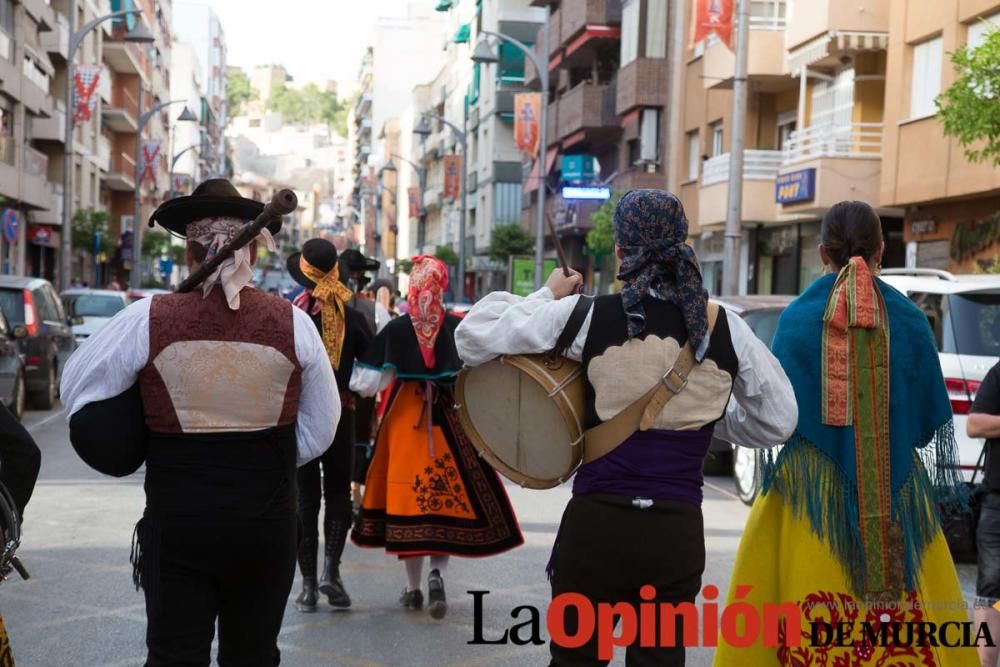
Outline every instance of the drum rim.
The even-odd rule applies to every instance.
[[[529,475],[517,470],[499,458],[491,449],[472,421],[465,404],[465,382],[470,372],[494,362],[509,365],[523,372],[544,387],[539,377],[539,367],[538,362],[544,355],[504,355],[477,367],[464,367],[458,376],[455,387],[456,407],[459,420],[469,439],[481,457],[486,460],[501,474],[522,487],[540,490],[555,488],[571,478],[583,463],[583,432],[581,419],[577,416],[576,411],[562,389],[551,396],[573,436],[572,423],[576,425],[577,445],[573,446],[574,450],[570,469],[558,478],[542,478]],[[528,364],[513,363],[509,361],[517,358],[528,359]],[[580,365],[579,363],[565,358],[563,362]],[[547,380],[555,380],[550,374],[545,373]]]

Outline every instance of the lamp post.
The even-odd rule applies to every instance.
[[[76,0],[69,0],[67,17],[70,35],[68,45],[65,90],[65,99],[66,115],[64,123],[63,207],[62,234],[60,238],[60,265],[58,275],[61,290],[68,288],[71,282],[72,258],[71,226],[72,222],[73,124],[74,58],[84,38],[93,30],[105,21],[142,13],[141,9],[122,10],[99,17],[84,24],[78,31],[73,31],[77,13]],[[155,40],[143,21],[140,22],[124,36],[125,41],[136,43],[151,43]]]
[[[430,113],[424,113],[420,124],[413,131],[415,135],[426,136],[430,134],[430,128],[427,124],[427,119],[432,119],[442,123],[451,129],[460,142],[462,158],[461,185],[461,206],[459,224],[459,257],[457,273],[457,281],[459,288],[457,302],[462,303],[465,297],[466,234],[467,204],[467,172],[468,166],[467,135],[464,127],[460,128],[455,124],[440,116]],[[462,124],[467,124],[467,120]]]
[[[176,196],[174,186],[174,171],[177,163],[182,156],[186,153],[193,150],[197,150],[200,148],[200,144],[194,144],[173,155],[170,166],[169,175],[170,180],[169,191],[169,198],[173,198]]]
[[[176,120],[186,122],[197,121],[197,117],[186,106],[186,100],[173,100],[156,104],[147,111],[140,113],[137,123],[136,140],[134,214],[133,223],[132,252],[133,260],[129,282],[132,289],[141,289],[141,226],[140,222],[141,214],[142,145],[142,135],[145,127],[151,119],[165,107],[175,104],[185,104],[184,108]],[[141,77],[138,84],[138,109],[142,109],[143,87]]]
[[[545,62],[530,48],[522,42],[506,34],[484,30],[480,31],[483,36],[477,44],[470,59],[477,63],[495,63],[500,62],[485,36],[490,36],[513,45],[524,53],[538,71],[541,88],[542,106],[539,123],[539,154],[538,158],[540,182],[537,189],[538,197],[536,216],[536,236],[534,290],[540,289],[543,282],[543,261],[545,230],[545,213],[544,209],[546,193],[547,169],[546,161],[547,139],[547,114],[549,91],[548,65],[547,61],[549,52],[549,17],[550,9],[546,5],[543,32],[542,48],[545,58]]]
[[[401,156],[391,153],[389,162],[382,169],[386,171],[395,171],[398,169],[392,159],[397,159],[408,164],[413,167],[417,174],[418,178],[418,186],[420,194],[418,228],[418,244],[420,248],[419,252],[423,253],[423,246],[426,227],[426,210],[424,204],[424,194],[426,187],[426,169],[414,162]],[[419,127],[414,129],[414,133],[421,134],[416,131]],[[429,127],[426,132],[429,134]]]

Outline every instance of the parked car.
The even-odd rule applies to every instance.
[[[908,297],[926,314],[938,347],[940,361],[953,412],[955,438],[958,445],[960,466],[966,481],[970,479],[983,445],[983,440],[970,438],[966,434],[967,415],[980,385],[987,372],[1000,359],[1000,275],[954,275],[944,271],[929,269],[884,269],[881,274],[882,280]],[[760,450],[734,446],[734,478],[738,495],[747,505],[752,503],[759,489]]]
[[[112,290],[105,290],[80,288],[65,290],[61,295],[65,311],[71,319],[74,338],[78,344],[101,329],[112,317],[128,305],[129,300],[125,292]]]
[[[4,315],[0,312],[0,399],[19,422],[22,418],[26,401],[25,368],[25,358],[20,349],[17,338],[26,334],[25,327],[12,327]]]
[[[781,313],[794,297],[786,295],[746,295],[748,296],[716,297],[712,301],[729,311],[742,317],[758,337],[769,347],[776,330]],[[744,448],[735,446],[718,438],[714,438],[704,465],[704,473],[710,475],[726,475],[732,473],[737,476],[737,467],[746,458]],[[746,473],[745,467],[741,467],[739,471]],[[736,486],[739,488],[739,479]]]
[[[25,357],[25,380],[29,401],[32,406],[41,409],[50,409],[57,400],[62,370],[66,361],[76,346],[70,321],[54,288],[48,281],[40,278],[16,276],[0,276],[0,306],[12,328],[24,327],[24,336],[18,338],[20,350]]]

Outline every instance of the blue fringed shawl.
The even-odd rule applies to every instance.
[[[771,347],[793,385],[799,409],[798,428],[776,457],[769,451],[765,457],[762,493],[778,492],[797,516],[807,516],[813,531],[830,546],[859,593],[864,590],[864,559],[857,506],[857,483],[854,426],[827,426],[822,423],[822,369],[823,315],[836,275],[822,276],[784,311]],[[961,508],[968,502],[958,465],[951,410],[932,333],[925,315],[897,290],[876,279],[888,312],[890,337],[889,406],[890,478],[893,518],[903,529],[904,584],[912,591],[924,549],[936,535],[940,525],[934,509],[948,503]]]

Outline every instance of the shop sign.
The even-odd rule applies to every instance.
[[[776,202],[782,205],[814,200],[815,194],[816,168],[808,168],[783,174],[779,174],[776,179],[775,190]]]

